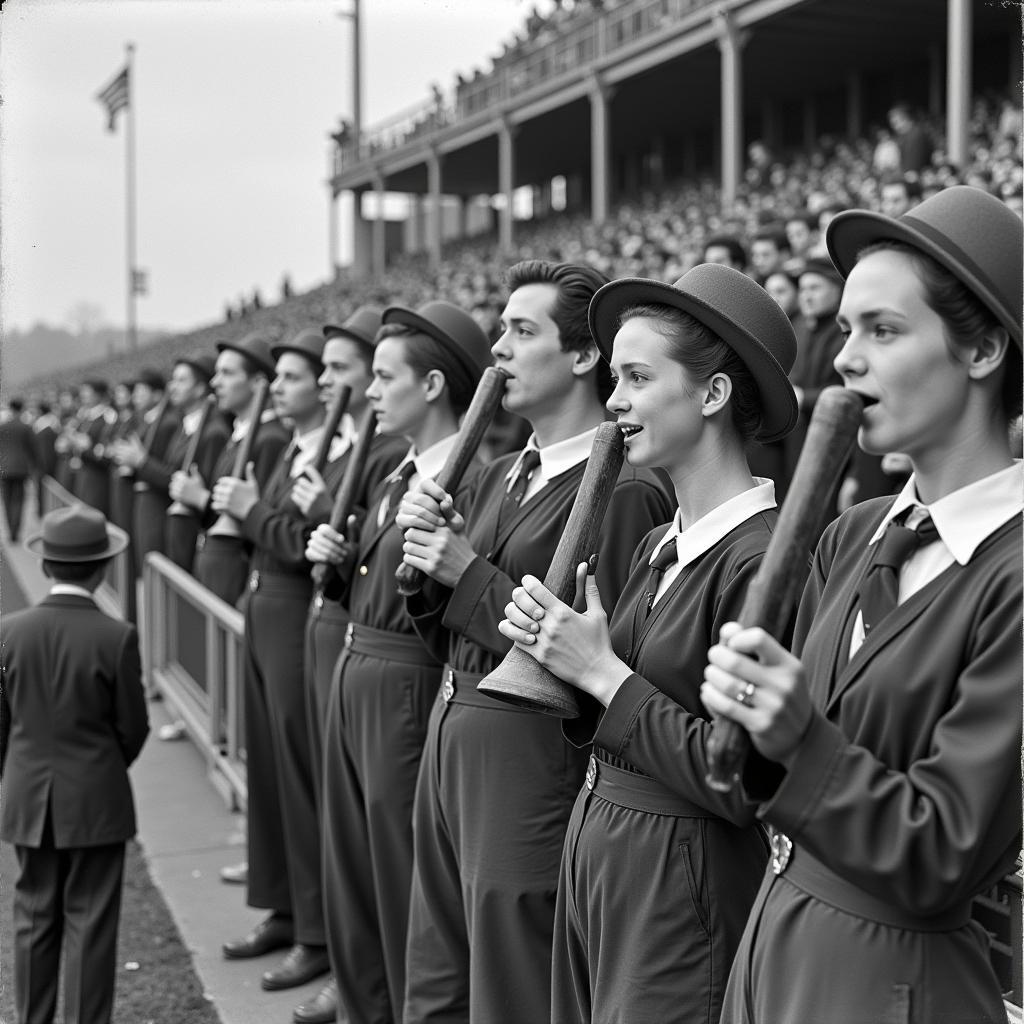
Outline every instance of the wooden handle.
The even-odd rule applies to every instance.
[[[180,471],[187,472],[196,459],[202,436],[216,402],[216,396],[208,395],[204,401],[198,425],[190,438],[180,466]]]
[[[459,485],[475,454],[500,404],[509,374],[501,368],[491,366],[484,371],[463,421],[455,444],[446,461],[436,477],[436,481],[448,494],[453,494]],[[425,579],[425,574],[420,570],[403,563],[396,570],[396,588],[401,596],[410,596],[419,592]]]
[[[231,475],[236,478],[244,478],[245,468],[251,458],[254,446],[261,424],[262,415],[265,408],[269,393],[269,382],[264,378],[260,378],[255,386],[250,406],[251,415],[248,426],[248,430],[241,443],[237,452]]]
[[[376,411],[368,407],[358,427],[357,439],[353,446],[345,472],[336,494],[328,524],[338,532],[345,532],[348,519],[355,507],[356,498],[364,473],[376,427]],[[334,570],[334,566],[324,563],[316,563],[311,573],[316,589],[323,590]]]
[[[347,385],[342,385],[335,399],[329,407],[322,436],[313,460],[312,465],[318,474],[322,473],[329,459],[332,443],[336,436],[341,419],[348,407],[351,397],[351,387]]]
[[[591,557],[597,550],[602,524],[618,478],[624,456],[624,437],[615,423],[605,422],[598,429],[580,486],[545,579],[545,586],[564,602],[572,604],[575,595],[577,565]],[[514,646],[499,666],[478,684],[478,689],[489,696],[522,708],[566,718],[578,717],[579,708],[574,688],[542,666],[528,654]]]
[[[784,505],[756,576],[749,587],[738,620],[743,627],[760,627],[776,638],[785,631],[808,576],[811,541],[819,535],[825,511],[823,496],[830,493],[848,458],[862,420],[863,401],[857,393],[839,386],[824,388],[817,401]],[[716,791],[729,791],[742,770],[751,739],[744,729],[730,719],[715,719],[707,744],[708,769],[707,782]]]

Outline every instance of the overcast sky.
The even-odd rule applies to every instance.
[[[351,22],[338,13],[350,9],[349,0],[8,0],[0,13],[0,222],[0,318],[5,329],[25,329],[40,320],[57,325],[81,302],[98,305],[106,322],[123,326],[125,318],[125,114],[112,135],[97,94],[125,64],[125,43],[135,43],[133,94],[137,160],[137,264],[148,271],[150,294],[137,300],[140,327],[186,328],[219,320],[225,305],[258,286],[266,301],[276,301],[285,270],[298,291],[323,282],[328,268],[327,132],[351,114]],[[370,125],[428,96],[432,81],[449,91],[456,72],[484,66],[527,17],[533,0],[362,0],[364,124]]]

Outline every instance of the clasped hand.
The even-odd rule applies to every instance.
[[[338,566],[343,565],[354,557],[357,549],[356,544],[357,521],[355,516],[349,516],[345,534],[340,533],[326,523],[318,525],[309,538],[305,551],[305,557],[309,562],[330,564]]]
[[[238,520],[244,520],[259,499],[259,487],[255,478],[253,465],[250,461],[246,466],[244,479],[233,477],[222,477],[216,482],[212,494],[211,505],[215,512],[228,514]]]
[[[317,519],[324,518],[330,514],[330,502],[328,496],[326,484],[321,474],[312,466],[308,466],[295,480],[290,495],[291,500],[299,509],[307,519]]]
[[[402,498],[395,524],[404,531],[403,561],[446,586],[454,588],[477,553],[464,535],[465,519],[455,509],[452,497],[432,479],[423,479]]]
[[[132,435],[131,437],[114,441],[110,447],[114,461],[120,465],[136,469],[145,461],[146,455],[145,447],[137,435]]]
[[[181,470],[175,471],[172,475],[168,488],[170,497],[174,500],[182,502],[194,508],[201,510],[205,508],[211,496],[195,464],[193,464],[187,473]]]
[[[505,607],[506,618],[498,624],[499,631],[556,676],[592,695],[607,706],[623,681],[631,674],[631,669],[615,655],[611,645],[607,617],[603,608],[595,577],[587,574],[587,563],[582,563],[577,567],[576,584],[577,597],[584,593],[586,610],[579,613],[562,601],[533,575],[524,576],[520,587],[514,589],[511,600]]]
[[[719,643],[710,648],[700,698],[711,713],[734,720],[748,732],[755,747],[767,758],[785,764],[795,753],[811,721],[813,709],[802,662],[761,628],[744,628],[732,621],[721,628]]]

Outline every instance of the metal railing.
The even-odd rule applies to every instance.
[[[172,718],[179,719],[207,763],[211,781],[232,808],[245,811],[247,800],[243,720],[243,691],[242,680],[244,649],[243,615],[161,554],[149,553],[143,571],[144,630],[144,667],[149,684],[160,692]]]
[[[109,613],[129,621],[136,621],[135,579],[130,552],[127,551],[112,558],[105,580],[97,590],[95,595],[99,604]],[[80,500],[51,477],[47,476],[40,481],[43,513],[74,504]]]
[[[456,85],[453,105],[448,106],[436,97],[423,101],[364,130],[361,139],[348,141],[335,151],[334,170],[337,175],[350,166],[430,136],[441,128],[474,118],[486,112],[497,113],[514,98],[567,74],[584,75],[594,63],[646,40],[652,40],[678,24],[683,17],[701,8],[713,8],[717,0],[624,0],[611,9],[543,30],[538,39],[521,45],[510,55],[498,58],[492,71]]]

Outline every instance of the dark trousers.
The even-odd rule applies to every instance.
[[[439,666],[428,658],[413,636],[374,633],[382,652],[390,645],[394,659],[350,649],[342,655],[336,685],[332,690],[325,733],[323,799],[324,889],[329,952],[349,1024],[393,1024],[401,1019],[405,985],[405,959],[413,859],[412,813],[418,769],[432,703],[438,687]],[[419,657],[419,664],[398,660],[403,652],[394,649],[402,642],[410,647],[409,658]],[[359,641],[360,626],[354,626],[356,645]]]
[[[310,755],[303,668],[305,623],[310,596],[310,580],[297,575],[261,574],[259,588],[250,594],[245,613],[245,731],[249,798],[247,820],[249,873],[248,905],[293,916],[296,943],[325,945],[321,880],[320,834]]]
[[[211,535],[207,532],[197,544],[196,557],[194,563],[194,574],[197,580],[228,604],[235,606],[245,592],[248,570],[248,559],[242,539],[238,537]]]
[[[325,600],[317,594],[311,602],[306,624],[305,657],[307,720],[317,808],[322,808],[322,783],[324,736],[330,692],[339,657],[344,648],[345,634],[349,619],[348,610],[338,602]]]
[[[415,866],[411,894],[405,1012],[406,1023],[471,1021],[475,1024],[531,1024],[549,1020],[553,922],[562,843],[573,803],[585,770],[586,758],[563,739],[559,720],[490,702],[488,708],[459,703],[463,681],[454,701],[446,704],[440,694],[433,708],[418,781],[414,814]],[[469,676],[468,697],[475,695],[474,682]]]
[[[136,483],[134,496],[132,536],[137,570],[141,575],[145,562],[145,557],[150,551],[165,552],[165,513],[168,503],[167,495],[154,490],[144,483]]]
[[[83,460],[75,478],[75,493],[82,502],[98,510],[108,517],[110,513],[110,476],[109,467],[105,464],[96,464]]]
[[[26,478],[0,476],[0,497],[2,501],[6,518],[9,536],[12,542],[17,542],[20,538],[25,496]]]
[[[169,559],[187,572],[192,572],[196,551],[196,544],[199,533],[199,523],[195,515],[188,513],[165,516],[165,550]]]
[[[125,843],[58,850],[49,844],[37,849],[15,846],[19,868],[14,897],[14,967],[16,1010],[19,1024],[51,1024],[56,1009],[57,983],[62,943],[65,952],[64,1009],[66,1024],[105,1024],[111,1017],[115,990],[117,933],[120,910]]]

